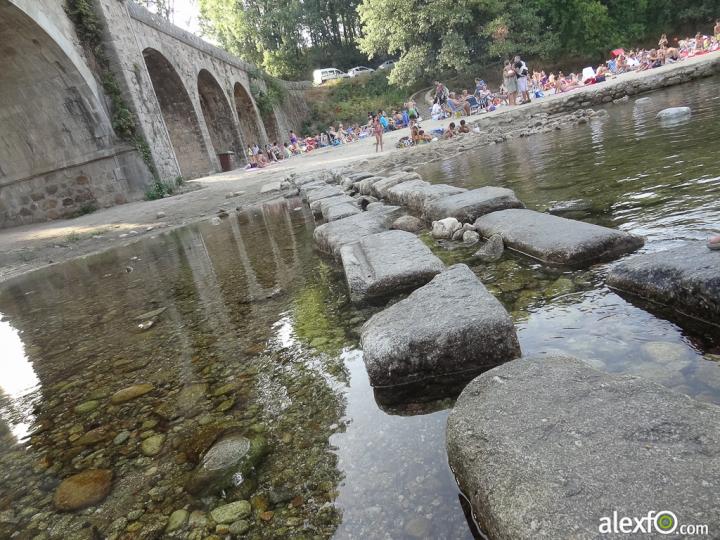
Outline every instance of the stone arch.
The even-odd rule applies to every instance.
[[[214,164],[209,161],[208,154],[196,112],[188,92],[179,75],[168,59],[160,52],[152,48],[147,48],[142,51],[145,63],[169,134],[182,176],[187,179],[202,176],[214,169]]]
[[[123,201],[128,187],[113,176],[113,156],[118,143],[111,126],[108,113],[98,96],[95,83],[75,61],[77,54],[54,27],[44,28],[11,2],[0,1],[0,227],[74,215],[82,209]]]
[[[198,93],[204,118],[208,129],[215,154],[227,151],[234,151],[237,157],[242,156],[239,138],[233,122],[233,118],[229,103],[221,87],[213,75],[203,68],[198,75]]]
[[[289,134],[284,137],[280,130],[279,124],[276,117],[274,110],[272,110],[265,113],[261,113],[261,118],[269,141],[272,142],[278,141],[278,144],[282,144],[284,140],[289,140]]]
[[[249,146],[256,143],[259,144],[264,140],[260,129],[258,116],[253,102],[251,96],[242,84],[237,82],[234,87],[234,97],[236,110],[238,115],[240,132],[244,145]]]

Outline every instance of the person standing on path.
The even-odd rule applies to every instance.
[[[503,86],[507,94],[509,105],[512,106],[516,105],[516,97],[518,89],[517,82],[517,74],[509,60],[506,59],[503,70]]]
[[[372,124],[375,137],[376,141],[376,152],[380,151],[381,153],[383,150],[383,135],[384,129],[380,121],[380,114],[373,116]]]
[[[517,77],[517,90],[521,95],[522,103],[530,103],[530,97],[528,87],[528,77],[529,71],[525,63],[521,59],[519,55],[514,58],[514,67]]]

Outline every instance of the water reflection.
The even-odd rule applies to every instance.
[[[0,422],[7,426],[7,429],[0,427],[0,434],[4,431],[11,433],[16,440],[24,439],[28,434],[30,425],[35,421],[31,409],[32,396],[30,394],[37,386],[39,381],[31,363],[26,356],[24,345],[17,330],[6,320],[0,314],[0,348],[3,352],[2,378],[0,378]]]

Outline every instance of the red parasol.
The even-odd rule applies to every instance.
[[[614,56],[612,57],[617,57],[621,55],[624,55],[625,53],[624,49],[620,48],[617,49],[613,50],[612,49],[611,54]]]

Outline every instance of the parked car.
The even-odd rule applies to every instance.
[[[379,66],[378,65],[378,69],[383,70],[390,70],[394,67],[395,63],[396,62],[392,60],[388,60],[384,62]]]
[[[351,77],[348,74],[342,71],[335,68],[321,68],[313,71],[313,81],[315,85],[320,85],[329,80]]]
[[[353,68],[348,71],[348,75],[351,77],[355,77],[364,75],[368,75],[374,72],[374,69],[363,66],[358,66]]]

